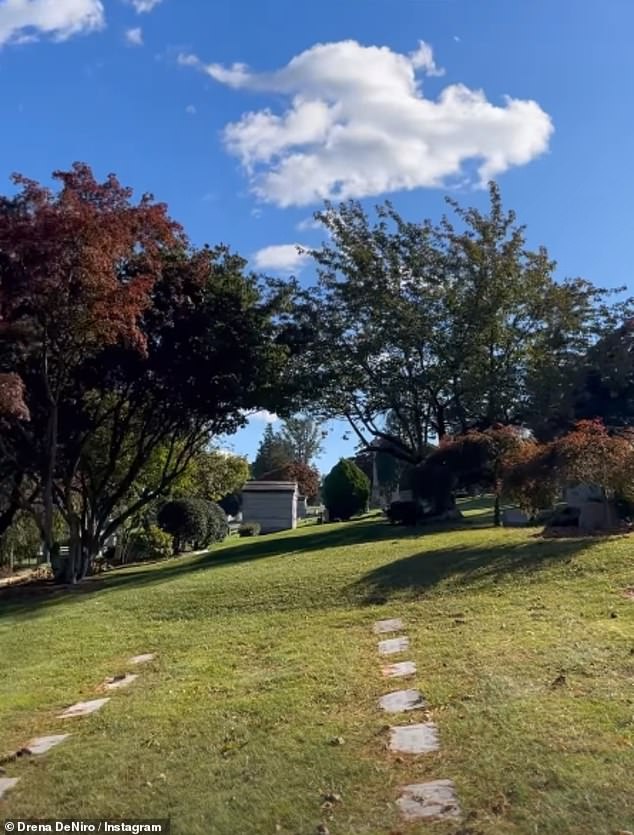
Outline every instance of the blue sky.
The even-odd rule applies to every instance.
[[[631,284],[628,245],[632,225],[634,100],[632,96],[634,5],[630,0],[610,0],[609,4],[579,0],[327,0],[315,4],[284,0],[236,0],[230,3],[189,0],[0,0],[0,160],[3,185],[14,170],[46,182],[52,170],[82,159],[101,176],[113,170],[123,182],[165,201],[196,244],[226,242],[269,272],[296,269],[309,282],[310,267],[294,262],[292,243],[317,244],[320,234],[306,223],[324,195],[357,195],[370,205],[389,196],[406,217],[440,217],[448,189],[463,202],[482,205],[485,197],[476,182],[492,173],[499,179],[505,201],[527,225],[530,244],[546,244],[562,277],[580,275],[607,286]],[[253,455],[268,416],[259,416],[229,442],[237,452]],[[341,439],[345,428],[335,426],[319,465],[324,471],[354,447]]]

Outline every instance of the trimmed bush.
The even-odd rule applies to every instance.
[[[151,525],[147,528],[141,529],[133,532],[130,537],[130,546],[133,559],[158,559],[168,557],[173,554],[173,537],[168,533],[162,530],[157,525]]]
[[[349,460],[341,459],[338,463],[325,478],[323,487],[324,501],[331,519],[347,520],[367,509],[370,492],[370,480],[356,464]]]
[[[254,522],[249,522],[241,524],[238,530],[239,537],[251,537],[259,535],[261,530],[261,526],[260,523]]]
[[[387,511],[387,516],[392,525],[399,524],[410,526],[416,525],[417,521],[421,518],[421,511],[417,502],[413,501],[393,501]]]
[[[224,540],[229,535],[229,525],[226,513],[216,502],[207,502],[208,519],[207,528],[207,539],[203,546],[210,545]]]

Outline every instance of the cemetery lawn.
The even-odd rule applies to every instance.
[[[323,822],[332,835],[541,833],[601,835],[634,828],[634,602],[623,592],[634,585],[633,538],[542,540],[533,531],[484,528],[488,511],[481,503],[472,508],[470,524],[444,531],[392,528],[377,517],[248,540],[234,540],[208,554],[110,572],[68,593],[0,598],[0,755],[19,748],[33,736],[70,731],[71,738],[45,755],[5,764],[6,775],[22,778],[0,803],[0,818],[170,818],[175,835],[312,835]],[[440,753],[399,760],[386,750],[386,725],[417,721],[414,714],[387,719],[376,706],[383,692],[416,685],[427,698],[440,732]],[[453,779],[466,816],[464,824],[403,825],[394,803],[401,785],[443,778]],[[411,650],[387,660],[414,660],[418,666],[417,679],[382,681],[372,625],[376,619],[403,617]],[[136,670],[141,677],[93,716],[59,721],[55,715],[76,701],[97,698],[104,677],[127,671],[129,655],[156,651],[158,659]],[[328,793],[342,796],[330,809],[321,807]]]

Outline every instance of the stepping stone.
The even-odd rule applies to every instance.
[[[157,654],[153,653],[147,653],[134,656],[129,659],[129,663],[136,664],[142,664],[147,663],[155,659]]]
[[[69,718],[88,715],[100,710],[109,700],[109,698],[102,698],[84,702],[80,702],[68,708],[62,713],[58,715],[58,718]]]
[[[373,629],[375,634],[381,634],[400,631],[405,627],[401,619],[387,619],[375,623]]]
[[[415,724],[390,728],[391,736],[388,749],[395,752],[413,754],[431,753],[439,750],[440,746],[437,726],[431,722]]]
[[[404,712],[426,707],[427,703],[418,690],[412,689],[408,690],[401,690],[392,692],[382,696],[379,700],[379,705],[384,711],[392,713]]]
[[[138,678],[138,674],[126,674],[121,676],[115,676],[105,680],[104,687],[108,690],[113,690],[123,688],[128,686],[134,682]]]
[[[456,797],[454,783],[450,780],[437,780],[425,783],[408,785],[401,789],[402,794],[396,802],[404,818],[408,821],[414,821],[424,819],[456,819],[461,817],[460,807]]]
[[[70,736],[70,734],[60,734],[34,738],[24,748],[32,755],[41,755],[49,751],[49,750],[62,742]]]
[[[380,655],[387,655],[394,654],[405,651],[409,648],[409,638],[406,636],[396,638],[388,639],[378,642],[378,649]]]
[[[417,670],[415,662],[406,661],[404,662],[397,662],[393,664],[385,666],[382,669],[383,676],[389,678],[397,678],[415,675]]]
[[[8,778],[0,777],[0,800],[4,795],[5,793],[15,786],[19,779],[20,778]]]

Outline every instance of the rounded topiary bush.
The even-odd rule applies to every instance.
[[[370,480],[357,465],[347,459],[341,459],[338,463],[325,478],[323,488],[324,503],[327,509],[331,520],[337,519],[346,520],[367,509],[370,493]]]
[[[158,512],[157,519],[159,527],[174,537],[174,553],[181,553],[189,545],[197,548],[201,542],[206,543],[207,537],[209,512],[206,503],[203,499],[174,499],[166,503]]]
[[[227,515],[220,505],[214,502],[208,502],[207,513],[208,511],[207,534],[207,540],[203,545],[210,545],[214,543],[223,541],[229,535],[229,525]]]
[[[131,558],[140,560],[149,559],[158,559],[168,557],[173,554],[173,536],[155,525],[150,526],[133,532],[130,537]]]

